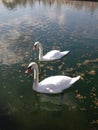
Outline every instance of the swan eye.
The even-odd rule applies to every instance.
[[[27,68],[29,69],[30,70],[31,70],[31,66]]]

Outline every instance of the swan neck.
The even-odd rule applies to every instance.
[[[34,70],[34,81],[33,86],[36,90],[36,87],[38,87],[39,78],[39,74],[37,73],[39,73],[38,69],[38,65],[36,64],[35,63]]]
[[[42,60],[43,56],[43,48],[41,44],[39,46],[39,60]]]

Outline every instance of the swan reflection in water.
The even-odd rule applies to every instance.
[[[68,93],[64,92],[63,94],[50,95],[38,93],[37,95],[38,97],[38,105],[39,109],[45,110],[48,111],[62,111],[63,109],[64,108],[69,110],[73,110],[77,109],[77,104],[75,99],[75,95],[74,92],[66,92]]]

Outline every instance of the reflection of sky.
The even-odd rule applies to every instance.
[[[93,38],[97,39],[98,31],[98,10],[96,9],[93,13],[93,15],[89,9],[84,7],[84,6],[80,8],[72,8],[71,5],[60,5],[55,2],[55,3],[51,5],[51,6],[47,4],[45,6],[41,1],[40,4],[37,2],[32,6],[28,6],[22,7],[24,6],[18,6],[12,10],[7,10],[1,3],[0,6],[0,62],[4,64],[11,64],[16,63],[22,61],[24,57],[22,49],[19,53],[18,49],[16,53],[15,50],[10,47],[11,46],[16,44],[18,39],[23,35],[24,35],[24,37],[23,41],[21,39],[21,43],[24,41],[25,39],[25,42],[28,42],[28,36],[35,36],[35,40],[37,36],[35,35],[37,31],[41,30],[40,31],[38,35],[41,35],[41,31],[44,30],[45,34],[46,35],[50,33],[52,37],[54,34],[52,33],[55,33],[55,37],[57,35],[57,36],[61,34],[65,37],[65,34],[70,35],[68,36],[74,39],[83,38]],[[56,35],[56,31],[59,31],[58,34],[57,33]],[[29,39],[33,39],[31,38],[29,37]],[[22,48],[22,44],[21,45],[21,49]],[[19,54],[17,57],[18,52]],[[65,29],[67,28],[68,30]],[[48,29],[48,33],[47,31]]]

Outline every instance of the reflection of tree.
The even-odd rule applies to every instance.
[[[12,9],[16,7],[18,5],[20,5],[25,6],[28,2],[31,6],[32,5],[34,0],[2,0],[3,4],[8,8]]]
[[[69,0],[70,1],[66,0],[2,0],[3,4],[8,8],[12,9],[16,7],[18,5],[20,5],[25,6],[27,3],[31,5],[31,6],[37,1],[38,1],[40,5],[40,2],[44,2],[42,3],[51,5],[55,3],[60,4],[58,5],[64,4],[65,5],[69,5],[73,8],[80,8],[84,6],[85,7],[90,9],[91,10],[96,9],[94,8],[98,8],[98,5],[94,2],[90,2],[93,1],[98,1],[96,0],[90,0],[92,1],[88,0],[82,1],[84,0],[79,1],[77,0],[78,2],[73,1]],[[85,1],[89,1],[86,5]]]

